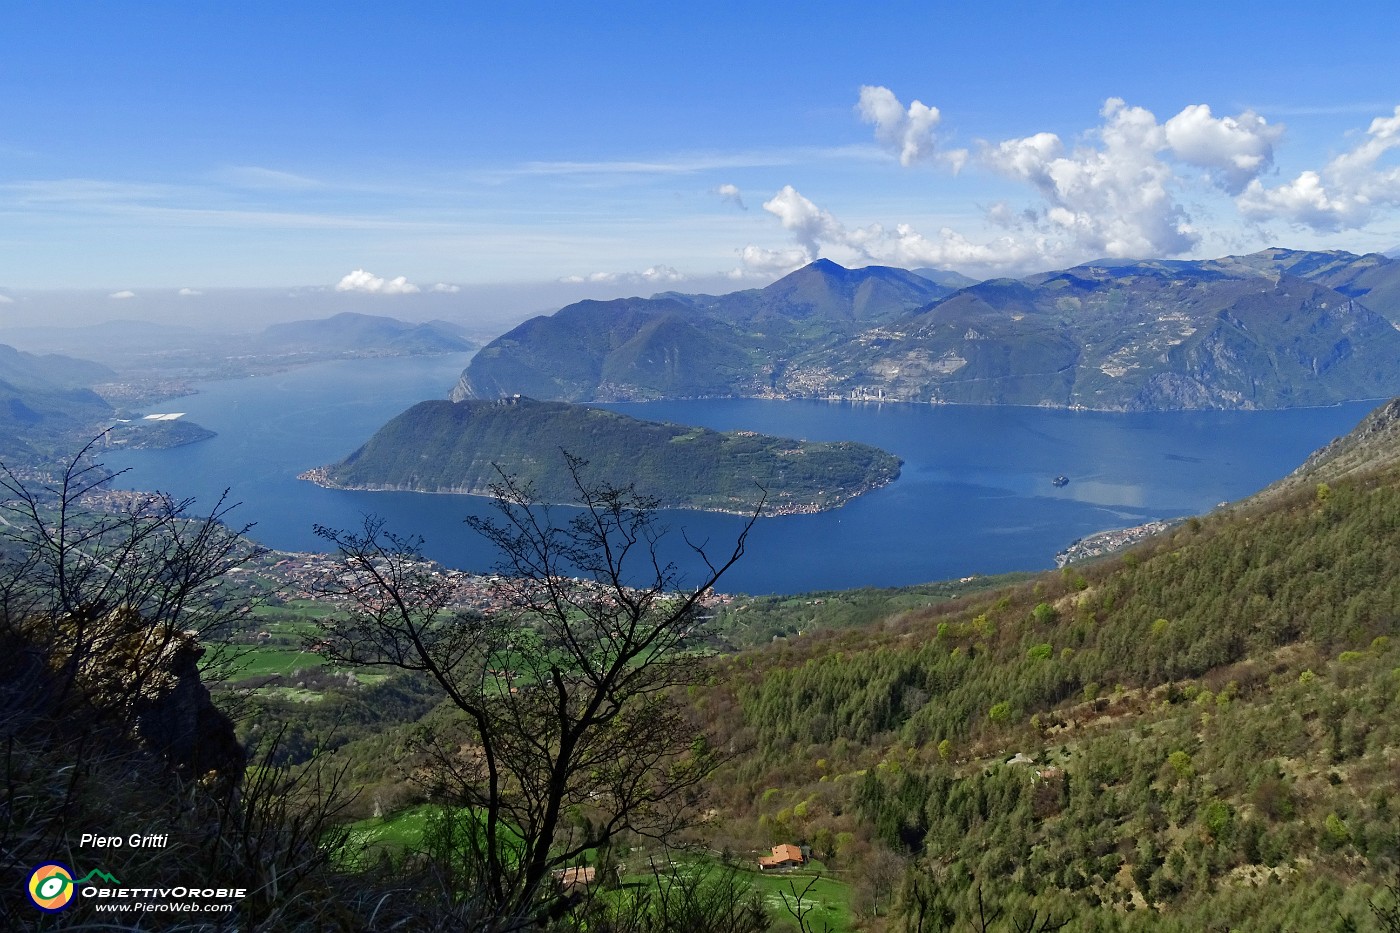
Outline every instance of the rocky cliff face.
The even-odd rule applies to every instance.
[[[166,632],[152,628],[129,609],[61,619],[56,626],[62,634],[80,631],[85,648],[76,659],[63,648],[76,640],[56,638],[47,664],[62,682],[70,676],[76,697],[102,719],[119,725],[127,734],[164,760],[173,772],[187,778],[215,775],[236,782],[243,772],[244,756],[230,719],[215,707],[200,675],[199,661],[205,652],[194,637],[182,632]]]

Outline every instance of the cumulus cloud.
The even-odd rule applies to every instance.
[[[1400,166],[1379,164],[1385,155],[1400,146],[1400,105],[1391,116],[1374,118],[1362,142],[1331,160],[1320,170],[1305,170],[1288,182],[1270,189],[1257,179],[1252,180],[1236,200],[1241,212],[1255,219],[1281,219],[1324,232],[1360,227],[1370,222],[1379,208],[1400,206]]]
[[[793,234],[807,256],[816,257],[822,243],[840,243],[849,238],[850,234],[833,216],[802,195],[792,185],[786,185],[771,199],[763,203],[763,209],[777,218],[783,227]]]
[[[816,257],[805,248],[770,249],[749,245],[738,251],[740,264],[726,274],[729,279],[763,279],[789,272],[813,261]]]
[[[788,185],[764,206],[794,233],[800,245],[787,249],[771,249],[750,245],[740,251],[740,267],[730,273],[731,279],[784,273],[814,260],[820,253],[834,250],[861,261],[908,267],[926,265],[972,268],[988,271],[1015,269],[1057,254],[1057,245],[1043,236],[1005,236],[984,244],[974,243],[950,228],[943,228],[934,236],[926,236],[911,225],[849,227]]]
[[[435,293],[449,293],[454,294],[461,291],[460,286],[453,284],[439,282],[433,285],[430,290]]]
[[[787,184],[762,206],[791,237],[791,246],[775,248],[751,245],[742,250],[736,276],[785,271],[826,253],[841,261],[954,266],[990,275],[1061,266],[1096,258],[1166,257],[1187,254],[1200,246],[1203,237],[1183,204],[1231,204],[1249,219],[1284,219],[1322,231],[1363,226],[1385,209],[1400,206],[1400,171],[1393,154],[1400,149],[1400,110],[1372,121],[1364,139],[1320,168],[1302,172],[1291,181],[1269,188],[1262,180],[1271,169],[1285,128],[1250,110],[1219,116],[1206,103],[1191,104],[1162,122],[1148,109],[1111,97],[1103,103],[1100,124],[1068,140],[1050,131],[977,144],[972,151],[943,149],[938,135],[943,118],[938,109],[917,100],[907,106],[887,87],[863,86],[856,107],[860,120],[873,126],[875,140],[906,166],[932,162],[957,171],[966,166],[1021,184],[1032,195],[1022,203],[1001,199],[984,208],[988,240],[981,243],[948,226],[926,234],[908,223],[848,225]]]
[[[1284,128],[1280,124],[1269,125],[1264,118],[1248,110],[1234,117],[1214,118],[1208,104],[1189,105],[1164,124],[1166,142],[1175,157],[1185,162],[1208,169],[1221,187],[1233,194],[1239,194],[1252,181],[1273,164],[1273,144],[1282,136]]]
[[[1172,167],[1160,155],[1170,147],[1166,130],[1145,108],[1131,107],[1119,98],[1110,98],[1100,111],[1105,122],[1089,137],[1100,145],[1085,144],[1067,152],[1059,137],[1048,132],[983,147],[981,162],[1004,176],[1031,184],[1044,200],[1042,231],[1069,240],[1088,254],[1118,257],[1183,254],[1200,241],[1183,209],[1176,202],[1171,191],[1176,178]]]
[[[357,292],[379,294],[411,294],[421,292],[419,287],[407,281],[406,277],[400,276],[387,280],[361,268],[345,275],[334,288],[340,292]]]
[[[861,121],[875,125],[875,139],[898,156],[901,164],[907,166],[930,159],[938,154],[935,131],[941,121],[941,115],[938,109],[915,99],[906,109],[890,89],[880,86],[861,86],[857,108]]]
[[[978,262],[997,253],[1050,263],[1104,256],[1123,258],[1180,255],[1193,249],[1202,239],[1178,199],[1180,189],[1206,184],[1239,196],[1273,165],[1274,147],[1285,129],[1248,110],[1234,116],[1216,116],[1207,104],[1193,104],[1161,124],[1151,111],[1110,97],[1100,111],[1102,122],[1070,145],[1056,133],[1042,132],[995,142],[981,141],[974,151],[941,149],[936,131],[943,120],[938,108],[917,101],[906,107],[888,87],[862,86],[857,107],[861,120],[874,126],[875,139],[908,166],[918,162],[937,162],[958,170],[968,164],[1029,186],[1038,198],[1030,207],[1015,207],[1003,201],[987,207],[987,223],[1009,233],[987,244],[974,244],[955,231],[945,229],[928,238],[904,224],[888,229],[870,227],[838,232],[815,204],[795,205],[790,195],[779,200],[784,211],[770,210],[813,256],[822,244],[838,243],[874,260],[900,254],[959,257]]]
[[[713,193],[719,196],[722,200],[730,202],[738,206],[740,209],[747,210],[746,206],[743,202],[740,189],[736,185],[729,183],[725,183],[713,189]]]
[[[124,300],[133,299],[137,297],[137,295],[134,291],[126,290],[110,293],[109,298],[113,299]]]
[[[14,303],[14,299],[4,294],[0,294],[0,304],[10,304]]]
[[[185,287],[178,290],[177,295],[184,297],[200,296],[204,294],[203,291],[187,287]]]
[[[684,280],[685,276],[673,267],[666,265],[658,265],[642,270],[641,277],[644,281],[655,282],[678,282]]]

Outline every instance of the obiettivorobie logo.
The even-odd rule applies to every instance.
[[[96,879],[113,886],[120,886],[121,882],[110,874],[99,869],[94,869],[80,879],[75,879],[75,873],[66,865],[56,862],[47,862],[35,868],[29,877],[27,888],[30,899],[38,909],[48,912],[57,912],[71,905],[76,887]]]

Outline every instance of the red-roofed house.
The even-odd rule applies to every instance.
[[[758,862],[761,871],[787,868],[800,867],[805,861],[801,849],[794,845],[785,844],[772,846],[772,855],[759,857]]]

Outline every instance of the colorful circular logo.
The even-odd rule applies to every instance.
[[[74,897],[74,882],[72,870],[61,863],[51,862],[39,866],[31,873],[28,883],[28,894],[35,906],[47,912],[55,912],[66,908]]]

